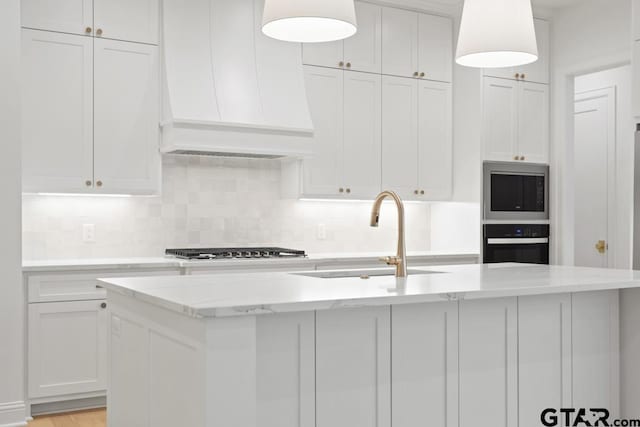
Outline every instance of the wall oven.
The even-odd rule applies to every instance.
[[[499,220],[520,221],[549,220],[548,196],[549,180],[549,167],[545,165],[521,163],[499,162],[485,162],[483,168],[483,215],[485,220]]]
[[[490,263],[513,262],[522,263],[549,264],[549,238],[550,236],[548,224],[485,224],[483,234],[483,263]]]

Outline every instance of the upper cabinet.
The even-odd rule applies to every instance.
[[[358,30],[355,35],[342,41],[323,43],[309,43],[303,45],[303,60],[305,64],[375,73],[381,73],[381,44],[382,40],[381,31],[381,7],[369,3],[355,2]]]
[[[159,5],[158,0],[22,0],[22,26],[28,28],[61,32],[144,43],[157,44],[158,40]]]
[[[452,21],[448,18],[424,14],[395,8],[382,7],[382,74],[411,77],[448,82],[452,81],[453,36]]]
[[[541,19],[534,19],[538,51],[538,60],[531,64],[517,67],[513,67],[484,69],[484,75],[487,76],[549,84],[550,31],[549,22]]]

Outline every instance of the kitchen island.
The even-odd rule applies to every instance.
[[[619,290],[640,287],[640,272],[536,265],[496,264],[445,266],[411,269],[409,277],[375,276],[375,271],[350,274],[320,272],[224,274],[220,275],[104,279],[109,305],[109,354],[108,417],[110,426],[292,427],[297,426],[338,427],[342,426],[411,427],[419,425],[474,427],[539,426],[542,409],[568,407],[602,407],[619,417]]]

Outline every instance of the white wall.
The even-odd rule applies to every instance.
[[[479,203],[431,203],[431,250],[435,251],[454,252],[459,251],[480,253],[481,237],[481,227],[479,221],[481,215]]]
[[[586,0],[566,8],[556,10],[552,17],[552,80],[551,131],[551,162],[552,172],[551,205],[552,227],[560,236],[552,242],[552,259],[554,263],[565,264],[573,264],[573,190],[572,173],[573,151],[573,114],[574,76],[602,70],[629,63],[631,58],[631,13],[630,0]]]
[[[0,4],[0,140],[2,146],[2,154],[0,158],[0,194],[2,198],[2,208],[0,214],[0,311],[0,426],[18,426],[25,422],[24,391],[24,365],[23,336],[24,320],[21,276],[20,237],[20,150],[19,81],[19,48],[20,44],[19,19],[19,0],[3,0]]]

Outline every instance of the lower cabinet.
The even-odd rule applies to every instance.
[[[28,309],[29,323],[29,395],[31,399],[59,395],[104,391],[106,387],[106,341],[107,317],[106,302],[102,300],[59,302],[30,304]]]

